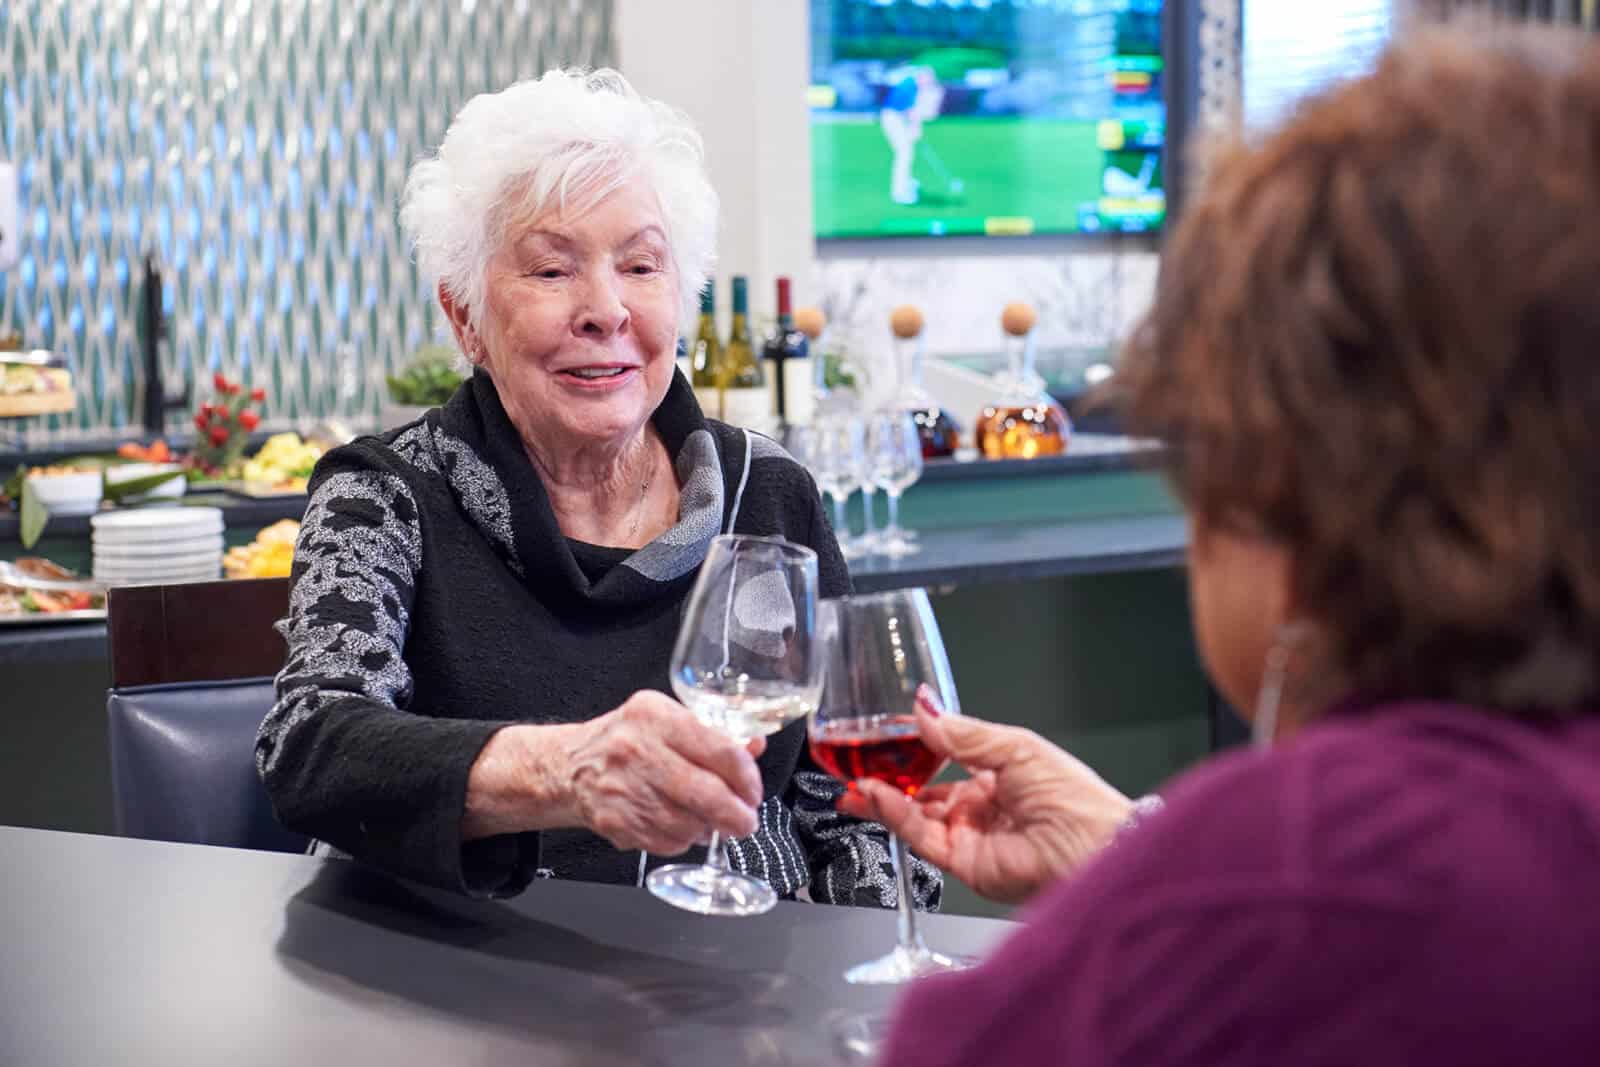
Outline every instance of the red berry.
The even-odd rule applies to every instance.
[[[228,441],[229,434],[226,428],[218,426],[211,429],[209,433],[209,438],[213,444],[220,447]]]
[[[194,421],[197,428],[204,433],[208,428],[208,405],[203,405],[200,413],[196,415]]]
[[[250,394],[251,400],[258,403],[262,402],[266,399],[266,394],[264,388],[254,388]]]
[[[241,425],[246,431],[253,431],[259,423],[259,416],[253,411],[246,410],[240,412],[238,418]]]
[[[225,376],[219,372],[215,372],[213,380],[214,386],[218,392],[225,394],[229,392],[230,388],[229,383]]]

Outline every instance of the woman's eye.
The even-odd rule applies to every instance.
[[[564,273],[560,268],[548,267],[546,268],[540,268],[533,272],[535,277],[543,279],[556,279],[561,277]]]
[[[628,269],[630,273],[641,276],[652,274],[656,272],[658,268],[653,263],[638,263],[631,265]]]

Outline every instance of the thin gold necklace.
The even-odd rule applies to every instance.
[[[643,516],[643,506],[649,490],[652,478],[652,472],[647,472],[641,489],[641,493],[634,510],[634,518],[627,539],[630,547],[635,539]]]

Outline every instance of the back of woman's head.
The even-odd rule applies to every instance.
[[[1155,306],[1128,346],[1119,382],[1135,424],[1169,441],[1175,482],[1202,526],[1262,531],[1289,549],[1296,602],[1323,634],[1321,667],[1347,691],[1463,700],[1516,712],[1570,711],[1600,696],[1600,137],[1600,43],[1573,34],[1501,30],[1495,38],[1478,31],[1427,30],[1391,48],[1374,74],[1314,100],[1260,147],[1233,146],[1213,159],[1206,185],[1168,244]]]

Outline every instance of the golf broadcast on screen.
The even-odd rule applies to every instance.
[[[816,234],[820,238],[1005,235],[1151,231],[1160,227],[1165,215],[1162,154],[1165,132],[1161,0],[812,0],[810,109]]]

